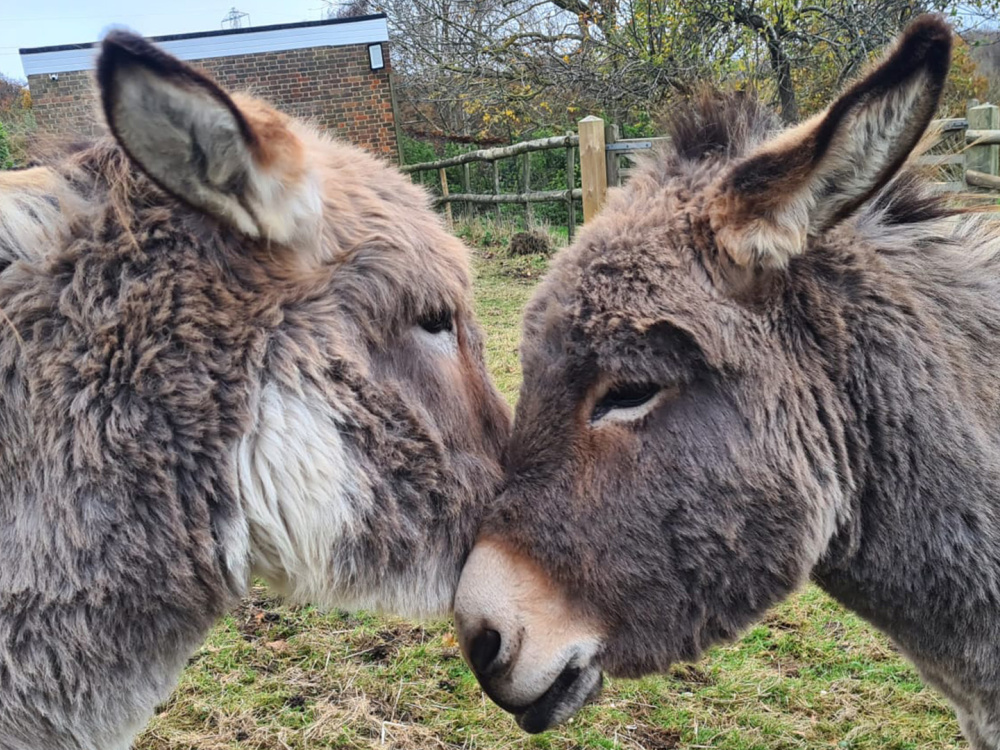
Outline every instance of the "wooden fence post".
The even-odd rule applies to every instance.
[[[572,242],[574,236],[576,219],[575,218],[575,202],[573,196],[573,192],[575,188],[575,162],[574,147],[570,144],[566,149],[566,174],[567,196],[567,237],[568,243]],[[567,136],[571,135],[571,132],[567,132]]]
[[[446,170],[445,168],[439,168],[439,174],[442,196],[448,197],[449,191]],[[445,213],[448,228],[453,228],[453,217],[451,203],[449,202],[445,202]]]
[[[470,163],[466,162],[463,166],[463,191],[466,195],[470,194]],[[465,206],[465,216],[467,220],[471,218],[473,207],[473,203],[466,201]]]
[[[973,145],[968,148],[966,154],[966,169],[995,176],[1000,175],[1000,145]],[[1000,107],[991,104],[971,105],[967,110],[968,126],[970,130],[991,130],[1000,129]]]
[[[530,152],[525,152],[523,156],[523,188],[522,192],[526,194],[530,192],[531,156]],[[534,225],[533,207],[531,203],[526,201],[524,205],[525,209],[525,230],[530,231]]]
[[[607,191],[607,168],[605,154],[605,137],[604,120],[594,116],[588,116],[580,121],[578,125],[584,219],[585,224],[596,215],[605,202]]]
[[[493,176],[494,195],[500,195],[499,169],[497,160],[494,160],[490,163],[492,164]],[[496,203],[496,218],[498,226],[502,219],[500,203]]]
[[[612,151],[606,151],[607,186],[610,187],[620,187],[619,160],[618,152]],[[619,137],[619,127],[615,124],[609,124],[605,126],[605,145],[612,144],[618,141]]]

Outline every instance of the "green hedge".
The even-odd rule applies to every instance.
[[[11,149],[10,137],[4,124],[0,121],[0,169],[12,169],[15,165]]]

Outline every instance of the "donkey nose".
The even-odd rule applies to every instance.
[[[469,640],[468,655],[470,665],[477,674],[482,675],[487,673],[500,651],[501,645],[501,637],[499,632],[490,628],[483,628]]]

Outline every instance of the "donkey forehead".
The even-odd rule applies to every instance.
[[[642,159],[625,188],[612,190],[606,205],[574,246],[563,252],[534,298],[526,317],[526,350],[553,351],[554,346],[566,347],[572,330],[577,330],[576,342],[586,342],[586,354],[613,356],[621,346],[654,329],[677,326],[714,362],[745,360],[748,354],[738,344],[752,336],[758,347],[768,328],[767,318],[720,286],[719,252],[708,214],[708,206],[718,191],[719,178],[778,126],[773,115],[751,98],[709,92],[678,113],[670,126],[670,143]]]
[[[452,307],[465,305],[471,285],[468,269],[468,250],[462,242],[446,231],[439,216],[430,209],[427,194],[399,172],[369,157],[361,157],[354,147],[331,139],[307,126],[277,113],[272,113],[296,135],[302,149],[305,168],[313,171],[321,190],[323,205],[323,239],[326,251],[345,272],[354,272],[390,283],[409,298],[419,298],[418,305],[432,304],[431,297]],[[264,111],[258,117],[269,119],[267,106],[255,101],[255,112]],[[280,143],[271,148],[283,148]]]
[[[412,237],[402,240],[374,237],[352,249],[334,269],[331,281],[331,295],[369,329],[391,329],[414,322],[416,317],[435,313],[448,312],[464,315],[471,314],[471,289],[463,247],[445,237],[437,238],[431,233],[425,237]]]
[[[736,339],[740,330],[755,326],[748,313],[730,300],[714,292],[701,278],[691,249],[659,232],[633,244],[580,244],[562,257],[530,303],[525,318],[524,357],[526,374],[537,373],[558,363],[567,368],[594,367],[609,372],[642,359],[655,366],[665,347],[676,350],[681,336],[684,352],[714,363],[726,357],[726,339]]]

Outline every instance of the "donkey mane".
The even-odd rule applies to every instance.
[[[148,177],[133,165],[119,145],[111,137],[100,137],[88,143],[74,143],[62,156],[61,162],[50,162],[53,169],[63,169],[63,175],[78,192],[88,191],[93,196],[95,190],[103,199],[98,204],[98,210],[92,214],[92,220],[103,225],[111,218],[126,231],[136,220],[137,210],[154,202],[161,203],[163,199],[161,192]]]
[[[774,112],[761,103],[754,93],[703,87],[693,95],[684,98],[665,120],[665,130],[670,139],[670,152],[680,161],[699,162],[714,158],[738,158],[779,130],[782,124]]]
[[[49,251],[59,244],[38,242],[39,235],[85,227],[90,234],[112,232],[117,235],[128,231],[135,222],[137,209],[155,199],[162,202],[163,198],[149,179],[131,165],[126,156],[113,140],[105,137],[86,142],[50,144],[43,158],[34,159],[30,167],[6,173],[5,183],[13,181],[24,190],[19,193],[0,193],[0,271],[18,260],[37,261],[40,253]],[[119,228],[114,230],[108,221]]]
[[[692,95],[683,98],[662,122],[662,130],[669,139],[668,144],[653,154],[639,156],[637,175],[652,177],[659,186],[679,177],[697,182],[714,177],[715,169],[701,169],[716,166],[719,161],[736,161],[747,155],[756,147],[777,135],[784,127],[776,113],[753,92],[704,86]],[[855,225],[868,230],[918,224],[967,215],[962,224],[964,234],[973,229],[991,239],[998,231],[980,217],[967,216],[972,211],[957,205],[944,193],[933,190],[928,171],[910,163],[902,168],[898,174],[868,202],[857,210]],[[918,155],[931,145],[933,139],[926,137],[913,154]],[[870,239],[879,240],[876,232]]]

